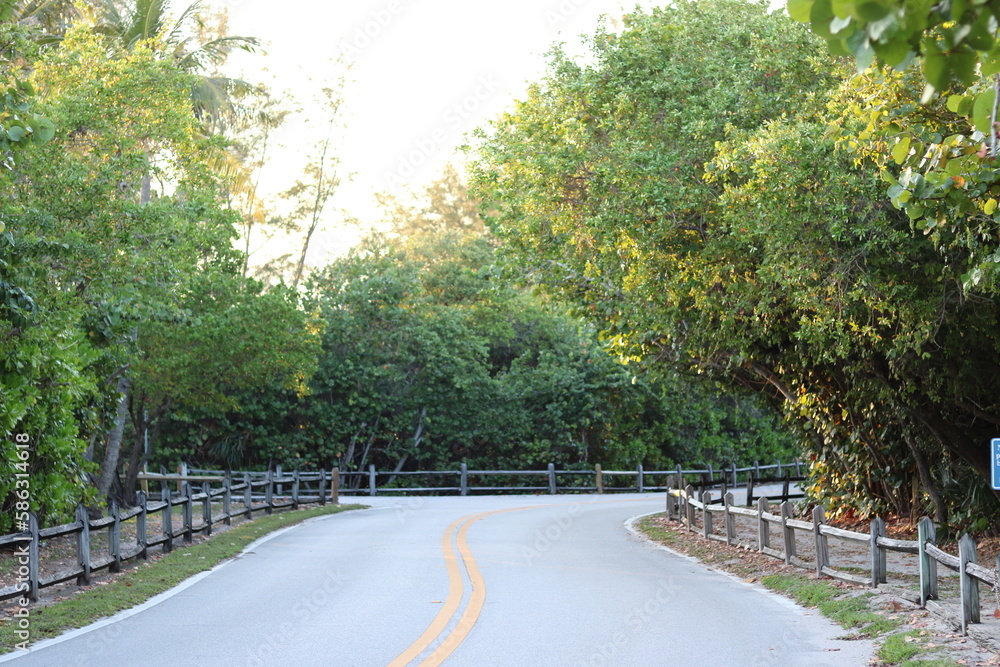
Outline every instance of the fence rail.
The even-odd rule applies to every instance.
[[[885,537],[885,521],[879,517],[871,521],[868,534],[827,526],[824,507],[818,506],[812,510],[812,521],[794,520],[790,503],[786,500],[779,505],[777,514],[771,512],[771,501],[767,498],[759,498],[754,509],[734,506],[732,493],[723,494],[721,504],[713,504],[711,491],[697,490],[689,484],[682,490],[673,489],[666,494],[666,510],[669,518],[682,521],[690,531],[697,531],[696,517],[701,514],[701,535],[705,538],[755,550],[781,560],[786,564],[814,570],[816,574],[874,588],[887,583],[886,553],[890,551],[917,555],[919,562],[920,590],[919,595],[920,605],[926,607],[929,600],[938,600],[937,564],[941,564],[959,573],[962,632],[967,635],[969,624],[981,622],[979,591],[980,582],[997,591],[1000,554],[993,570],[978,564],[976,541],[966,533],[958,540],[958,556],[944,552],[936,544],[935,524],[926,516],[918,523],[918,540],[901,540]],[[832,537],[867,546],[870,551],[870,575],[864,577],[833,568],[828,541]],[[815,545],[815,557],[811,563],[800,558],[796,551],[795,530],[811,534]],[[735,520],[737,516],[747,517],[756,522],[757,541],[751,542],[738,539]],[[781,538],[780,549],[771,545],[771,526],[779,528]],[[716,533],[713,515],[722,514],[722,533]]]
[[[37,602],[41,589],[74,579],[80,585],[89,585],[93,572],[107,568],[111,573],[120,571],[122,562],[135,558],[146,559],[149,547],[161,545],[164,551],[170,552],[177,537],[190,544],[195,533],[211,534],[213,526],[221,524],[230,525],[233,518],[243,516],[251,519],[254,512],[262,511],[267,514],[284,507],[296,508],[301,504],[339,502],[339,473],[335,470],[328,472],[279,474],[268,471],[261,474],[241,473],[242,481],[234,484],[229,475],[210,477],[187,475],[142,475],[143,482],[158,481],[162,484],[159,501],[152,501],[144,491],[137,492],[137,506],[125,510],[112,503],[105,517],[91,518],[83,505],[77,506],[75,522],[40,529],[35,513],[29,513],[28,531],[0,536],[0,546],[14,545],[20,583],[0,589],[0,601],[18,597]],[[76,566],[42,576],[39,549],[41,540],[76,535]],[[107,553],[94,555],[91,548],[91,533],[107,529]],[[124,544],[121,536],[123,522],[135,519],[135,543]],[[158,512],[162,513],[160,533],[154,535],[147,531],[147,517]],[[173,508],[181,507],[181,528],[174,533]],[[181,481],[182,493],[174,495],[167,482]],[[196,492],[190,481],[204,480],[200,490]],[[218,488],[212,488],[212,481],[221,482]],[[196,506],[201,511],[196,519]]]
[[[463,463],[457,469],[428,471],[394,471],[380,470],[370,464],[367,471],[341,471],[344,493],[358,492],[373,496],[383,493],[457,493],[463,496],[476,492],[545,492],[551,494],[562,492],[659,492],[679,488],[690,482],[698,489],[741,487],[741,483],[748,487],[749,503],[753,502],[755,485],[784,483],[784,496],[788,498],[803,497],[800,493],[790,491],[789,485],[803,480],[800,461],[743,467],[730,466],[721,468],[708,467],[692,469],[647,470],[640,464],[633,470],[605,470],[599,463],[591,469],[573,469],[559,470],[550,462],[545,470],[488,470],[470,469]],[[492,484],[487,480],[498,478],[542,478],[542,484]],[[412,478],[444,479],[443,484],[408,486],[396,482]],[[222,475],[225,471],[191,468],[190,473]],[[632,482],[624,485],[615,478],[634,478]],[[559,483],[567,477],[572,478],[577,484]]]

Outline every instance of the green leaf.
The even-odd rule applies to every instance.
[[[996,93],[995,89],[991,88],[977,96],[973,109],[973,122],[976,129],[985,134],[989,134],[991,126],[994,104],[996,97]]]
[[[890,9],[878,2],[863,2],[857,6],[857,16],[867,22],[872,22],[880,20],[888,14]]]
[[[19,142],[23,140],[26,134],[25,129],[19,126],[15,125],[7,129],[7,135],[11,141],[15,142]]]
[[[903,136],[892,149],[892,156],[896,163],[902,165],[909,153],[911,138],[908,136]]]
[[[992,215],[996,211],[998,204],[997,200],[991,197],[984,205],[984,213],[987,215]]]
[[[950,81],[950,72],[947,58],[932,44],[929,50],[925,45],[925,50],[923,64],[923,73],[926,81],[937,90],[943,90],[947,88]]]
[[[959,110],[961,108],[962,102],[966,100],[966,95],[955,94],[948,97],[947,104],[947,108],[954,113],[960,113]]]
[[[878,56],[887,64],[893,67],[899,66],[912,56],[913,52],[909,44],[903,35],[899,34],[892,38],[884,41],[877,41],[873,43],[873,47]]]
[[[981,56],[981,72],[983,76],[990,76],[1000,72],[1000,45],[994,45],[989,52]]]
[[[55,135],[56,128],[52,121],[43,116],[35,115],[32,119],[31,125],[33,132],[33,141],[35,145],[41,145],[53,139]]]
[[[976,66],[978,62],[978,55],[974,52],[970,50],[964,50],[951,53],[949,60],[949,66],[953,75],[966,86],[972,85],[976,79]]]
[[[787,10],[790,17],[795,20],[804,23],[810,22],[810,14],[814,0],[788,0],[787,5]]]
[[[830,30],[830,26],[835,17],[833,13],[830,0],[814,0],[810,9],[810,22],[813,32],[823,38],[828,40],[834,37]]]
[[[976,22],[971,27],[970,33],[965,39],[965,43],[977,51],[987,51],[993,48],[995,41],[995,26],[993,30],[990,28],[995,25],[995,20],[989,12],[983,11]]]
[[[956,21],[960,20],[967,7],[967,0],[951,0],[951,18]]]

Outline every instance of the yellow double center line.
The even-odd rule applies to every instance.
[[[432,644],[445,630],[459,608],[464,591],[464,587],[456,553],[452,545],[452,536],[457,528],[458,532],[456,543],[470,580],[472,591],[469,602],[457,624],[438,646],[433,653],[420,663],[420,667],[437,667],[458,647],[468,634],[477,620],[484,604],[486,591],[485,582],[467,544],[467,534],[472,524],[487,516],[530,508],[520,507],[485,512],[461,518],[449,525],[441,539],[449,582],[449,593],[441,610],[422,635],[405,651],[390,663],[389,667],[402,667],[408,664]]]
[[[478,619],[485,601],[486,589],[485,582],[467,544],[467,534],[472,524],[483,518],[502,513],[562,505],[544,504],[489,511],[460,518],[448,526],[442,537],[442,546],[449,582],[449,593],[442,608],[422,635],[408,648],[390,663],[388,667],[404,667],[420,655],[442,635],[458,610],[464,593],[464,586],[456,553],[452,545],[452,537],[457,529],[456,543],[470,580],[472,591],[469,602],[457,623],[451,631],[429,656],[419,663],[419,667],[437,667],[462,643]],[[624,502],[636,502],[640,499],[621,499],[566,504],[600,504]]]

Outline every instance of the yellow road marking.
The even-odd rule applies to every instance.
[[[464,588],[459,567],[451,542],[453,531],[468,517],[463,517],[450,524],[443,535],[442,544],[449,584],[449,593],[442,608],[423,634],[405,651],[389,664],[389,667],[402,667],[414,659],[434,641],[443,631],[459,606]]]
[[[464,640],[478,619],[485,601],[486,589],[485,582],[467,544],[467,534],[471,525],[480,519],[490,515],[519,510],[528,508],[522,507],[484,513],[476,516],[465,522],[459,530],[457,543],[468,573],[472,589],[470,600],[457,624],[452,631],[429,657],[420,663],[420,667],[435,667],[443,662]]]
[[[484,512],[460,518],[449,525],[442,537],[442,546],[449,582],[449,593],[442,608],[422,635],[409,647],[390,663],[388,667],[404,667],[432,644],[443,632],[457,611],[464,593],[464,586],[458,564],[458,559],[452,546],[452,536],[457,527],[458,533],[456,542],[472,586],[472,592],[465,610],[456,625],[429,657],[420,663],[419,667],[437,667],[463,642],[478,619],[485,602],[486,590],[485,581],[467,544],[467,535],[472,524],[481,519],[492,515],[529,509],[624,502],[638,502],[646,499],[619,499],[573,503],[559,503],[525,506]]]

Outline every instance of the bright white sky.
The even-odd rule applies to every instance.
[[[246,80],[267,82],[274,90],[290,90],[302,104],[337,71],[331,64],[346,47],[354,62],[347,93],[346,134],[341,152],[346,170],[355,174],[352,182],[343,187],[329,207],[324,228],[311,247],[308,264],[315,266],[343,252],[360,234],[339,224],[346,213],[370,224],[378,216],[372,193],[383,191],[397,192],[407,185],[417,191],[436,176],[445,162],[455,159],[455,147],[462,144],[464,135],[507,108],[513,100],[522,96],[526,84],[544,73],[544,54],[553,43],[562,41],[577,52],[581,34],[592,34],[602,13],[617,19],[636,4],[636,0],[364,0],[319,3],[312,0],[211,0],[211,6],[227,7],[231,34],[259,37],[266,43],[267,54],[238,59]],[[312,142],[324,133],[315,114],[315,128],[296,118],[278,139],[284,146],[263,174],[262,189],[269,196],[285,190],[299,175]]]

